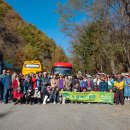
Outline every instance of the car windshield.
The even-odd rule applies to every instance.
[[[62,74],[67,75],[71,75],[72,73],[72,68],[59,67],[55,67],[54,69],[54,73]]]
[[[25,68],[39,68],[41,66],[38,64],[27,64],[26,63]]]

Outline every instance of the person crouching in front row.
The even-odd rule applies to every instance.
[[[76,81],[72,89],[73,92],[80,92],[80,89],[78,81],[77,83]]]
[[[41,93],[36,86],[34,93],[34,101],[35,105],[36,103],[41,104]]]
[[[32,90],[30,89],[28,89],[24,96],[25,98],[25,103],[28,104],[32,105],[33,101],[33,96],[34,94]]]
[[[50,86],[47,86],[42,93],[43,105],[46,105],[49,99],[50,93],[51,89],[50,91]]]
[[[15,105],[19,103],[21,103],[22,105],[23,101],[23,95],[19,86],[15,92],[14,90],[13,97],[14,105]]]

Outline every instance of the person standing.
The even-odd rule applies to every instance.
[[[8,70],[6,74],[6,72],[4,69],[2,79],[1,79],[4,89],[4,96],[3,94],[4,103],[7,104],[8,103],[8,99],[12,100],[11,99],[12,95],[11,94],[11,90],[12,80],[10,75],[10,71]]]
[[[71,86],[72,82],[70,76],[65,76],[64,83],[64,90],[66,91],[70,91],[71,90]]]
[[[107,80],[108,84],[108,92],[115,92],[114,85],[114,79],[112,75],[111,74],[108,78],[108,82]]]
[[[12,84],[13,82],[16,78],[17,73],[15,72],[13,72],[11,78],[12,76]]]
[[[19,76],[17,75],[16,74],[15,78],[12,83],[12,94],[15,94],[13,93],[17,90],[18,86],[20,88]]]
[[[87,87],[86,78],[82,76],[80,76],[79,79],[80,92],[84,91],[83,90],[83,89],[87,89]]]
[[[78,84],[79,82],[79,81],[77,77],[77,75],[73,75],[75,76],[72,76],[72,90],[73,88],[77,82]]]
[[[126,74],[124,78],[125,85],[124,88],[124,94],[125,100],[130,100],[130,79],[129,74]]]
[[[28,90],[32,90],[32,84],[30,76],[29,78],[28,76],[24,83],[24,95]]]
[[[59,78],[58,80],[57,74],[54,74],[54,75],[51,80],[51,93],[52,97],[51,95],[52,99],[52,100],[54,104],[59,103],[60,103],[59,98],[59,94],[60,96],[59,91],[58,84]]]
[[[0,89],[0,101],[3,102],[4,98],[4,86],[2,82],[2,78],[6,75],[6,70],[3,70],[2,73],[2,75],[0,75],[0,84],[1,82]]]
[[[42,76],[41,78],[38,71],[36,74],[36,86],[40,92],[41,89],[41,80]]]
[[[1,76],[0,79],[0,102],[2,102],[3,98],[3,85],[1,80]]]
[[[61,75],[60,73],[58,81],[58,85],[59,91],[63,90],[64,88],[64,81],[62,73]]]
[[[121,74],[117,74],[116,77],[117,78],[114,82],[114,85],[116,89],[116,104],[119,104],[120,101],[121,105],[124,105],[124,95],[123,91],[124,87],[125,83],[124,85],[124,80],[122,79]]]
[[[37,82],[35,81],[37,81],[36,76],[37,75],[33,74],[32,79],[32,86],[34,91],[37,86]]]
[[[89,91],[93,91],[94,89],[94,84],[91,78],[92,78],[90,74],[89,76],[88,74],[86,83],[87,85],[87,89],[88,93]]]
[[[108,85],[106,81],[105,80],[106,77],[104,75],[102,78],[101,76],[101,81],[99,85],[99,88],[100,92],[106,92],[108,89]]]
[[[41,93],[43,101],[44,106],[45,105],[47,101],[47,99],[49,96],[49,94],[47,90],[47,87],[50,83],[50,81],[47,75],[47,72],[45,72],[44,71],[43,76],[41,79],[42,84],[41,82],[42,86],[41,87]]]
[[[25,78],[24,75],[20,74],[19,77],[20,86],[22,93],[24,89]]]
[[[55,73],[50,81],[51,83],[51,88],[55,88],[54,89],[58,86],[58,81],[56,75]]]
[[[101,81],[100,79],[100,75],[98,74],[96,74],[94,80],[93,78],[94,87],[94,91],[99,91],[99,85]]]

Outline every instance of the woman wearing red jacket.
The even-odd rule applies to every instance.
[[[13,95],[14,105],[16,105],[18,103],[22,103],[23,95],[19,86],[16,90],[16,92],[15,90]]]
[[[33,74],[32,79],[33,90],[35,90],[36,86],[37,88],[36,84],[37,78],[36,80],[36,76],[37,75]]]
[[[20,87],[20,84],[18,75],[16,75],[15,78],[12,83],[12,94],[14,94],[14,92],[18,89],[16,88]]]

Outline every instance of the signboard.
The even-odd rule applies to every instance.
[[[73,92],[61,91],[60,93],[62,96],[66,98],[66,100],[74,101],[79,102],[90,102],[105,103],[114,104],[114,93],[108,92],[97,92],[93,91],[89,92]]]

